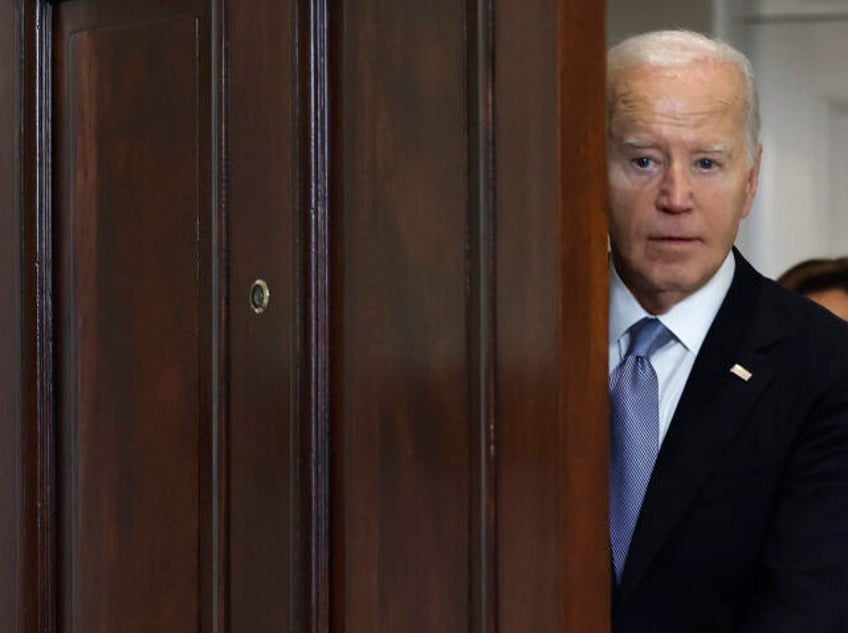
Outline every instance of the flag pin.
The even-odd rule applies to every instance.
[[[738,364],[734,364],[730,371],[730,372],[734,374],[746,382],[749,381],[753,374],[749,370]]]

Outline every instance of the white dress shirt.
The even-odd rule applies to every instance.
[[[730,287],[735,269],[735,259],[731,251],[713,277],[701,288],[675,305],[666,313],[657,317],[674,335],[671,341],[651,355],[650,361],[657,374],[659,389],[659,419],[658,438],[660,446],[666,434],[701,345]],[[629,328],[643,318],[652,316],[638,302],[632,293],[623,283],[610,259],[609,367],[610,374],[624,357],[629,346]]]

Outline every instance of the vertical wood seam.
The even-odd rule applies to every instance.
[[[305,496],[301,505],[305,512],[304,531],[299,540],[308,553],[304,562],[307,596],[302,630],[312,633],[326,633],[329,629],[329,593],[330,421],[330,288],[329,129],[329,11],[328,0],[302,0],[300,21],[302,32],[298,48],[302,56],[299,65],[301,93],[298,99],[298,119],[302,144],[299,155],[304,165],[300,178],[305,188],[298,208],[305,216],[303,220],[304,285],[305,307],[303,336],[306,367],[300,380],[304,397],[302,422],[307,428],[300,444],[303,482],[300,487]]]
[[[495,69],[494,34],[495,13],[493,0],[469,0],[466,7],[468,92],[469,258],[468,265],[469,287],[468,333],[471,447],[471,474],[470,577],[470,630],[476,633],[495,633],[497,629],[497,547],[496,466],[497,422],[495,412],[496,315],[495,302],[495,245],[496,227],[494,173],[495,134],[494,125],[494,91]]]
[[[57,600],[56,553],[56,429],[54,379],[53,269],[52,186],[51,134],[52,130],[52,9],[48,3],[39,0],[34,8],[35,47],[34,108],[33,112],[36,144],[34,162],[30,158],[29,166],[35,170],[36,310],[37,353],[36,362],[37,381],[36,426],[37,458],[36,510],[37,516],[37,578],[38,594],[35,618],[39,632],[52,633],[56,630]],[[26,86],[31,85],[26,77]]]
[[[308,538],[308,526],[304,527],[309,517],[309,510],[305,501],[304,486],[308,479],[303,462],[305,428],[310,424],[309,412],[304,402],[303,389],[308,367],[304,355],[308,348],[303,334],[307,317],[305,288],[307,284],[303,235],[306,223],[303,200],[308,198],[308,187],[301,186],[304,174],[309,171],[304,165],[305,145],[302,97],[305,83],[302,43],[306,38],[303,24],[304,0],[293,0],[290,5],[292,29],[292,141],[290,149],[292,155],[293,209],[291,224],[292,240],[292,295],[290,299],[294,315],[291,342],[292,354],[291,369],[292,375],[289,419],[290,447],[290,504],[289,515],[293,521],[288,545],[292,571],[289,595],[290,609],[288,626],[291,631],[304,630],[304,619],[308,611],[303,586],[308,580],[305,563],[308,557],[303,554]]]
[[[17,123],[19,167],[19,210],[21,221],[21,300],[22,306],[23,376],[25,399],[22,404],[21,435],[22,489],[20,533],[22,559],[19,564],[26,603],[18,622],[20,633],[29,633],[40,628],[38,618],[41,610],[42,582],[39,527],[40,475],[41,464],[39,459],[40,433],[39,403],[40,391],[38,333],[40,283],[37,274],[38,246],[36,225],[38,214],[37,191],[32,173],[36,171],[38,147],[32,140],[37,118],[37,101],[33,87],[37,79],[37,65],[34,61],[38,44],[36,22],[37,4],[18,0],[18,43],[19,93],[17,104]]]
[[[212,612],[211,617],[213,633],[227,633],[229,629],[229,477],[229,403],[230,365],[229,306],[231,298],[229,272],[230,247],[229,240],[229,168],[227,98],[228,93],[227,24],[226,0],[213,0],[211,7],[210,87],[211,91],[211,151],[212,237],[212,346],[212,496]]]

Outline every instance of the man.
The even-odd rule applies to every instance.
[[[748,215],[756,192],[761,155],[757,104],[750,62],[734,48],[689,31],[654,32],[626,40],[610,51],[608,64],[610,235],[611,257],[610,361],[612,454],[610,481],[610,527],[613,587],[613,632],[679,633],[739,631],[768,633],[848,631],[848,326],[827,312],[759,275],[732,246],[741,220]]]

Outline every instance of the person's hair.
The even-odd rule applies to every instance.
[[[848,293],[848,256],[838,258],[816,258],[803,261],[791,267],[778,277],[777,282],[784,287],[803,295],[830,290],[841,290]]]
[[[632,67],[643,65],[665,68],[686,66],[697,62],[733,63],[742,75],[746,90],[746,117],[748,161],[750,166],[755,162],[760,130],[760,113],[753,68],[748,58],[740,51],[724,42],[693,31],[680,29],[649,32],[627,38],[609,50],[607,60],[607,87],[608,113],[611,118],[615,104],[617,83],[622,72]]]

